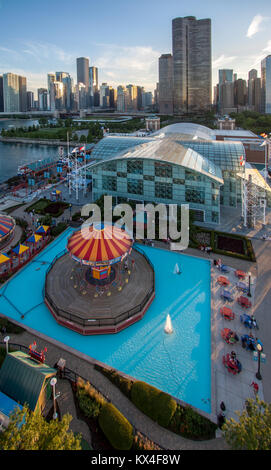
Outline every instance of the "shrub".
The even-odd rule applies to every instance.
[[[178,404],[176,411],[174,415],[170,424],[169,429],[176,433],[181,435],[184,437],[197,440],[207,439],[211,439],[215,437],[215,430],[217,429],[217,425],[213,423],[206,418],[195,412],[190,406],[184,407]]]
[[[6,333],[17,334],[19,334],[25,331],[24,328],[12,323],[6,318],[4,318],[0,317],[0,329],[1,331],[4,326],[6,330]]]
[[[162,426],[167,428],[176,410],[177,404],[175,400],[169,395],[153,387],[148,384],[143,382],[138,381],[133,384],[131,391],[131,399],[134,404],[144,413],[152,419]]]
[[[144,436],[139,432],[137,432],[134,438],[133,446],[133,450],[137,451],[146,450],[160,450],[161,448],[150,440],[145,436]]]
[[[88,418],[97,418],[100,412],[101,407],[98,402],[97,402],[93,399],[90,398],[90,397],[84,389],[79,389],[77,392],[78,403],[81,410]]]
[[[118,450],[130,450],[132,446],[133,442],[133,427],[129,422],[115,406],[110,403],[105,403],[102,408],[98,419],[100,427],[107,438],[113,447]]]
[[[127,396],[129,399],[131,396],[131,390],[133,383],[132,381],[121,376],[118,372],[113,369],[109,369],[102,367],[97,364],[95,364],[95,368],[101,372],[104,375],[115,385],[121,390],[123,394]]]
[[[62,222],[61,222],[55,226],[51,228],[51,232],[52,236],[56,237],[57,236],[61,233],[67,228],[67,224]]]
[[[102,407],[105,403],[105,400],[101,394],[88,382],[86,382],[82,379],[78,377],[77,386],[77,392],[76,394],[78,399],[78,403],[80,408],[85,415],[90,418],[97,418],[99,415]]]

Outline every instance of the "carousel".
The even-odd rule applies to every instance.
[[[107,223],[89,225],[83,225],[81,229],[73,233],[68,239],[66,252],[56,260],[47,272],[45,286],[45,302],[57,322],[84,335],[114,333],[118,332],[141,319],[146,312],[155,295],[154,286],[154,270],[148,259],[134,243],[132,238],[127,231]]]
[[[13,236],[16,225],[16,224],[15,220],[11,217],[6,215],[1,215],[0,213],[0,248],[4,246],[10,241]]]
[[[67,248],[73,260],[89,268],[86,272],[86,280],[91,283],[97,285],[104,285],[113,281],[116,277],[116,268],[113,266],[118,263],[122,263],[132,251],[133,241],[128,233],[121,229],[108,224],[96,224],[83,227],[69,238]]]

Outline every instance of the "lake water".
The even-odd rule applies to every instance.
[[[18,166],[30,162],[55,156],[58,158],[58,146],[52,146],[33,144],[28,144],[12,143],[0,142],[0,183],[5,181],[13,176],[17,175]],[[9,119],[7,120],[0,120],[0,129],[9,129],[13,127],[27,127],[38,124],[38,120],[16,119]]]

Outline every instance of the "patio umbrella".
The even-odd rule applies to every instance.
[[[39,226],[35,232],[37,234],[46,234],[48,231],[50,227],[48,226],[43,225]]]
[[[20,263],[21,255],[25,252],[29,250],[29,247],[25,245],[20,244],[18,245],[14,248],[12,250],[14,253],[18,255],[19,259],[19,263]]]
[[[10,260],[10,258],[4,253],[0,253],[0,264],[6,263],[6,262]]]
[[[31,243],[37,243],[41,238],[42,240],[42,236],[41,235],[33,234],[25,241]]]

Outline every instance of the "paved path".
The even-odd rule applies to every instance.
[[[57,400],[59,407],[61,415],[62,416],[67,413],[71,415],[73,418],[70,424],[70,429],[75,433],[80,433],[85,440],[91,445],[91,436],[89,428],[87,424],[83,421],[78,419],[77,416],[76,409],[73,397],[73,393],[72,391],[70,382],[67,380],[58,380],[57,389],[57,393],[60,393],[60,397]]]

